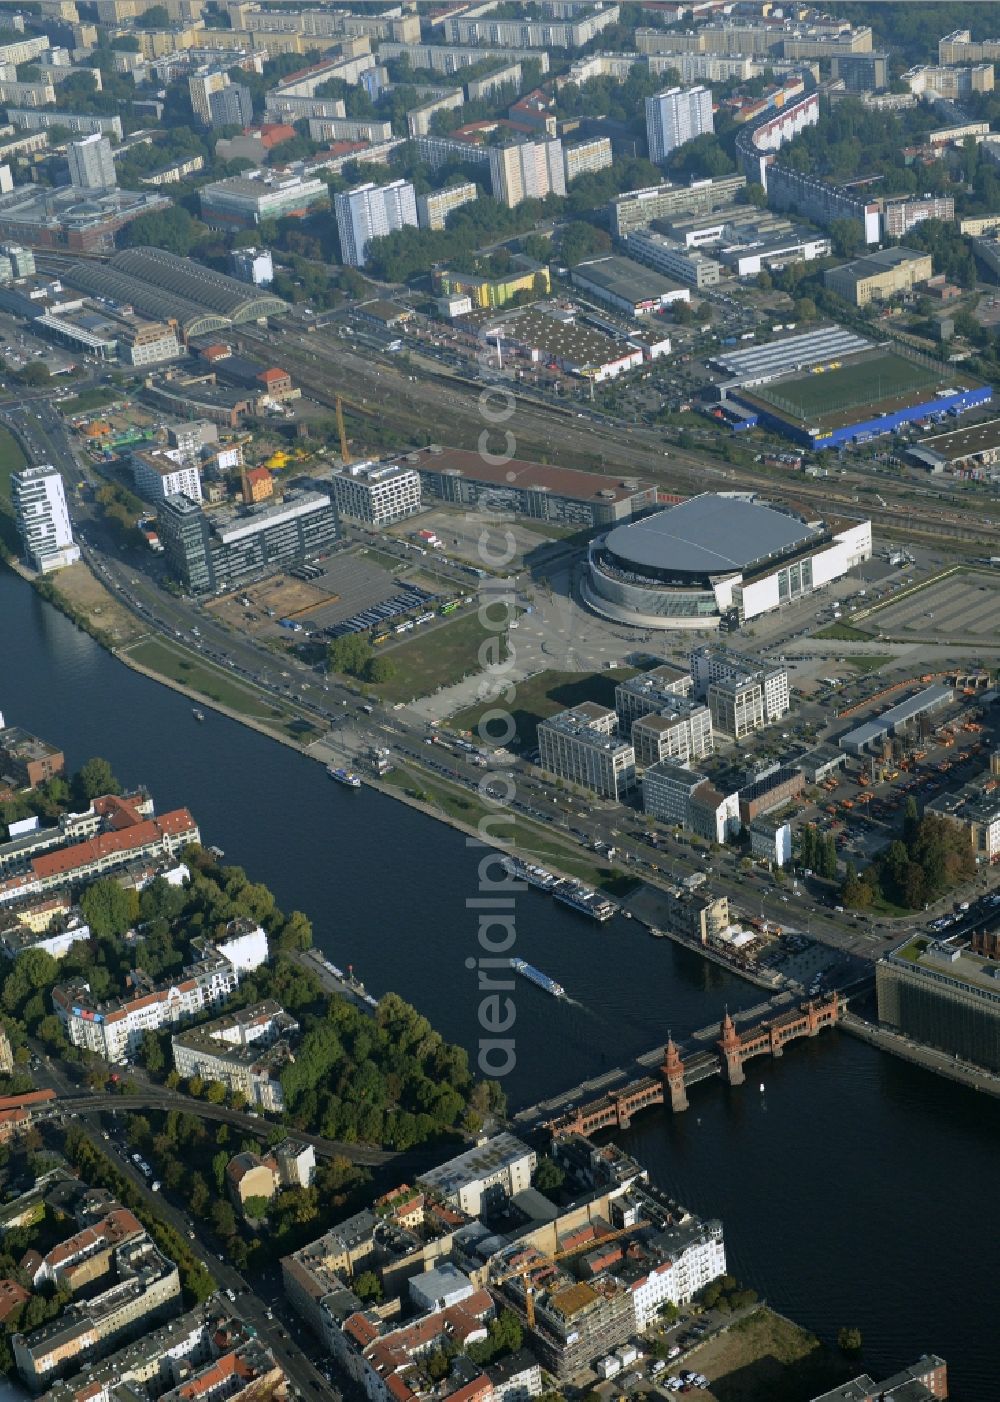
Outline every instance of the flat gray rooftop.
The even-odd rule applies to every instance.
[[[701,575],[738,571],[777,555],[783,555],[819,539],[821,533],[797,517],[765,504],[713,494],[703,494],[649,517],[613,529],[606,538],[607,549],[620,560],[636,566]]]

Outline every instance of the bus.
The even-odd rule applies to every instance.
[[[374,645],[379,645],[387,641],[392,636],[388,633],[383,632],[375,635],[372,640]]]
[[[442,605],[439,609],[439,614],[446,615],[456,610],[459,606],[459,600],[452,600]]]

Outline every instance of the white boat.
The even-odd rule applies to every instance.
[[[761,1082],[759,1088],[759,1092],[764,1095],[765,1092],[765,1086],[763,1082]]]

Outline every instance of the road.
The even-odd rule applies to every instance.
[[[159,1217],[190,1243],[190,1247],[222,1289],[234,1292],[233,1312],[252,1326],[270,1349],[302,1397],[321,1396],[341,1401],[341,1397],[292,1337],[293,1332],[317,1355],[321,1352],[285,1301],[277,1269],[255,1275],[253,1287],[221,1254],[210,1249],[203,1239],[204,1230],[162,1190],[153,1191],[130,1157],[123,1138],[120,1143],[114,1117],[134,1105],[155,1103],[162,1108],[178,1108],[215,1119],[205,1112],[218,1109],[184,1097],[169,1096],[169,1107],[164,1102],[166,1098],[81,1095],[72,1085],[62,1068],[48,1057],[37,1043],[31,1044],[41,1067],[35,1079],[56,1089],[64,1108],[102,1154],[106,1155],[136,1191],[150,1215]],[[259,1134],[260,1124],[241,1116]],[[102,1112],[107,1116],[108,1129],[102,1128]]]

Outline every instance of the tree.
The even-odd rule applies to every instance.
[[[748,182],[744,190],[744,198],[746,203],[758,208],[764,208],[767,204],[767,195],[765,187],[758,182]]]
[[[269,1201],[267,1197],[260,1195],[255,1195],[247,1198],[243,1204],[244,1215],[248,1218],[256,1220],[263,1219],[268,1214]]]
[[[94,936],[99,939],[108,939],[123,935],[130,927],[138,915],[138,894],[133,890],[127,890],[112,878],[103,878],[94,882],[85,889],[80,900],[81,910]]]
[[[85,763],[71,781],[71,791],[74,803],[83,808],[87,808],[95,797],[120,794],[121,789],[108,761],[95,756]]]
[[[333,640],[328,647],[328,670],[358,677],[362,676],[372,656],[372,648],[365,638],[357,634],[348,634]]]
[[[182,257],[188,256],[194,247],[208,236],[207,227],[198,221],[181,205],[175,205],[168,210],[141,216],[130,223],[124,231],[123,236],[130,247],[151,246],[163,249]]]
[[[307,950],[313,946],[313,931],[311,921],[302,911],[292,911],[284,922],[275,940],[277,949],[290,952],[298,950]]]
[[[238,1228],[234,1211],[230,1203],[225,1199],[220,1197],[213,1202],[210,1215],[210,1219],[214,1230],[220,1237],[230,1238],[236,1235]]]
[[[561,255],[565,263],[572,267],[586,259],[598,257],[611,251],[611,239],[608,233],[587,222],[576,221],[565,226],[561,242]]]
[[[17,378],[22,385],[36,387],[48,385],[51,378],[51,371],[47,365],[37,360],[33,360],[17,373]]]
[[[372,1301],[377,1302],[381,1301],[383,1292],[381,1283],[377,1275],[371,1271],[365,1271],[356,1276],[352,1283],[353,1293],[363,1301]]]
[[[364,669],[363,677],[366,682],[377,685],[386,683],[392,680],[396,674],[396,668],[392,661],[385,657],[375,656],[368,661]]]
[[[829,226],[829,231],[834,251],[837,256],[849,259],[854,257],[863,249],[864,235],[859,221],[848,219],[832,220]]]
[[[170,15],[165,5],[157,4],[145,10],[135,21],[137,27],[145,29],[166,29],[170,23]]]
[[[542,1193],[558,1190],[565,1180],[565,1172],[554,1160],[547,1156],[540,1159],[533,1176],[533,1186]]]
[[[224,1083],[213,1079],[205,1088],[204,1097],[207,1102],[213,1104],[220,1105],[224,1103],[227,1095],[227,1089]]]
[[[837,1339],[838,1347],[844,1352],[850,1354],[857,1354],[861,1352],[863,1340],[861,1330],[853,1326],[842,1326],[838,1332]]]

